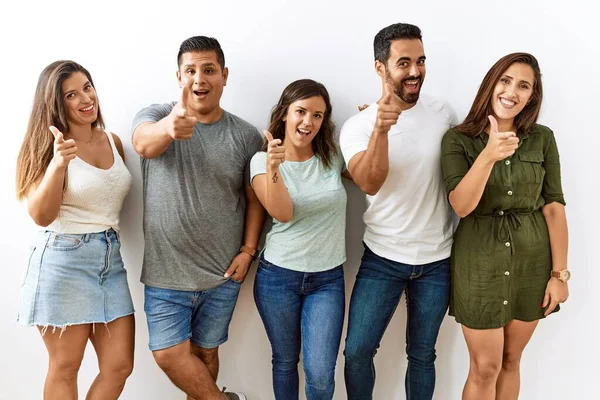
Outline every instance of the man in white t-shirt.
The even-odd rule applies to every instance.
[[[375,69],[382,80],[382,98],[345,122],[341,132],[340,141],[342,152],[354,181],[367,195],[367,209],[363,217],[366,227],[364,238],[365,250],[351,298],[345,353],[345,376],[348,399],[372,399],[375,377],[373,358],[389,322],[405,289],[408,306],[406,344],[409,365],[406,374],[406,399],[432,399],[435,383],[435,346],[440,326],[447,309],[450,285],[449,260],[452,242],[453,220],[451,209],[446,201],[441,172],[441,140],[447,129],[456,123],[454,112],[443,101],[419,95],[425,75],[425,58],[420,29],[414,25],[399,23],[383,28],[374,39]]]

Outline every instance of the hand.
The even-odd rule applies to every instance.
[[[187,110],[188,106],[187,104],[190,92],[192,87],[188,85],[183,87],[181,91],[181,98],[178,104],[174,107],[169,115],[167,130],[168,134],[175,140],[186,140],[191,138],[197,121],[194,117],[187,117]]]
[[[495,162],[504,159],[513,155],[518,147],[519,140],[514,132],[498,132],[498,125],[496,120],[491,114],[488,118],[490,122],[490,129],[488,142],[485,148],[486,153],[490,160]]]
[[[364,104],[361,106],[357,106],[359,112],[361,112],[369,107],[369,104]]]
[[[231,279],[239,283],[242,283],[246,277],[252,262],[252,256],[244,252],[240,252],[232,261],[229,267],[225,273],[223,278],[229,278],[231,275]]]
[[[267,152],[267,167],[273,170],[279,169],[279,165],[285,161],[285,147],[281,145],[282,141],[279,139],[274,139],[272,135],[268,130],[264,130],[263,132],[268,141]]]
[[[400,101],[394,92],[392,85],[386,82],[384,85],[384,91],[381,98],[378,103],[378,110],[375,125],[375,129],[381,133],[385,133],[389,132],[390,128],[397,123],[399,117],[402,111],[401,105]]]
[[[54,156],[52,161],[56,164],[55,165],[61,168],[66,168],[72,159],[76,157],[77,148],[74,139],[64,140],[63,133],[59,131],[56,127],[50,125],[49,129],[55,138],[53,148]]]
[[[566,301],[569,295],[568,288],[568,284],[565,282],[563,282],[556,278],[551,278],[548,282],[546,287],[544,299],[542,304],[542,308],[547,308],[544,314],[545,317],[549,315],[555,309],[557,305]]]

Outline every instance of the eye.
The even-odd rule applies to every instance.
[[[84,87],[84,91],[88,92],[91,91],[92,87],[91,85],[87,85]]]
[[[302,115],[304,114],[304,110],[299,109],[297,110],[296,111],[296,112]]]
[[[211,74],[215,71],[212,69],[205,69],[204,73],[207,74]]]
[[[418,60],[417,63],[419,65],[423,65],[425,64],[425,60],[424,59],[422,60]]]
[[[323,115],[321,114],[315,114],[315,118],[322,119],[323,117]]]
[[[68,99],[72,99],[76,96],[75,95],[74,93],[70,93],[66,95],[66,98]]]
[[[521,87],[522,89],[527,90],[530,88],[529,85],[526,84],[522,84]]]
[[[186,72],[188,75],[193,75],[195,72],[195,70],[193,69],[187,69]]]
[[[504,78],[504,77],[500,79],[500,83],[501,82],[505,84],[509,84],[510,82],[511,81],[507,78]]]
[[[407,62],[401,62],[398,64],[399,66],[404,68],[408,66],[410,64]]]

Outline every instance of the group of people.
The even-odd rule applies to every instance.
[[[330,98],[324,85],[308,78],[294,81],[285,88],[262,135],[251,124],[221,108],[220,101],[229,74],[218,40],[200,35],[183,41],[179,49],[177,79],[181,92],[180,101],[146,107],[135,116],[132,131],[133,148],[142,158],[144,246],[142,274],[150,349],[160,369],[191,399],[246,399],[244,393],[220,390],[216,383],[219,369],[218,347],[225,342],[239,290],[254,260],[259,260],[254,287],[255,302],[271,345],[274,398],[281,400],[299,399],[298,363],[302,352],[307,400],[333,399],[335,371],[346,305],[344,285],[346,194],[342,177],[352,181],[366,194],[364,252],[350,299],[344,370],[347,399],[372,399],[375,382],[374,356],[404,291],[407,305],[406,349],[408,360],[405,383],[407,399],[432,399],[435,383],[436,340],[447,309],[461,325],[470,356],[470,369],[462,395],[464,400],[517,399],[520,357],[539,320],[556,311],[568,297],[567,230],[558,151],[552,130],[536,122],[543,102],[539,62],[529,53],[514,53],[500,58],[485,75],[467,116],[460,124],[451,107],[441,100],[420,94],[426,73],[424,48],[419,27],[401,22],[382,29],[374,38],[375,71],[381,79],[381,97],[345,122],[336,138]],[[120,252],[119,212],[133,180],[124,163],[123,145],[117,135],[106,132],[91,73],[73,61],[56,61],[45,68],[39,79],[29,124],[18,159],[17,196],[27,199],[29,215],[43,229],[33,243],[24,280],[18,322],[38,327],[49,354],[49,368],[44,388],[44,399],[77,399],[77,375],[88,339],[92,342],[98,358],[99,373],[88,392],[87,399],[118,399],[134,364],[134,309]],[[273,222],[262,251],[257,249],[267,211]]]

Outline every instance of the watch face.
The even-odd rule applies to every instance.
[[[571,275],[570,271],[566,270],[565,270],[561,272],[562,277],[561,275],[562,280],[566,282],[567,281],[570,279]]]

